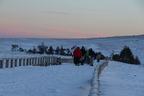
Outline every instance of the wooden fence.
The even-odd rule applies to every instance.
[[[73,63],[73,58],[71,57],[67,58],[61,58],[61,62],[64,63]]]
[[[38,57],[30,57],[16,58],[1,58],[0,61],[0,66],[1,70],[3,68],[12,68],[20,66],[43,66],[54,65],[58,65],[62,63],[60,62],[62,62],[60,57],[56,56],[42,56]]]

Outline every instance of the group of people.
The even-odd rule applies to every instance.
[[[97,62],[99,62],[102,57],[101,53],[95,53],[92,48],[91,48],[87,50],[86,50],[84,46],[83,45],[80,49],[80,47],[76,47],[74,51],[73,52],[73,60],[75,65],[80,66],[78,65],[83,65],[85,63],[90,65],[93,66],[93,60],[96,59],[97,59]]]

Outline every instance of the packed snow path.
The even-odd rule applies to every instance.
[[[74,66],[74,64],[65,64],[56,66],[40,67],[20,67],[12,69],[1,69],[0,72],[0,96],[88,96],[89,91],[90,87],[90,80],[91,80],[94,67],[86,65],[82,66]]]
[[[144,96],[144,67],[142,66],[126,64],[117,62],[109,62],[109,64],[107,68],[102,72],[100,79],[100,85],[101,95],[99,96]]]

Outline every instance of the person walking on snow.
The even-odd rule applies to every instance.
[[[84,65],[86,57],[85,58],[86,50],[84,46],[81,47],[82,56],[81,61],[81,65]]]
[[[81,63],[82,53],[79,47],[78,47],[74,50],[73,54],[73,58],[74,64],[79,66],[79,63]]]

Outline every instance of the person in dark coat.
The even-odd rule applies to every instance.
[[[91,47],[89,50],[89,55],[91,58],[95,58],[95,53]]]
[[[74,62],[74,64],[79,66],[79,62],[80,64],[81,62],[82,53],[79,47],[78,47],[74,50],[73,54]]]
[[[84,63],[86,58],[85,53],[86,55],[86,50],[84,46],[82,46],[81,50],[82,56],[81,61],[81,65],[85,64]]]
[[[87,49],[86,56],[86,63],[92,66],[93,66],[93,61],[95,57],[95,53],[91,47],[88,51]]]

